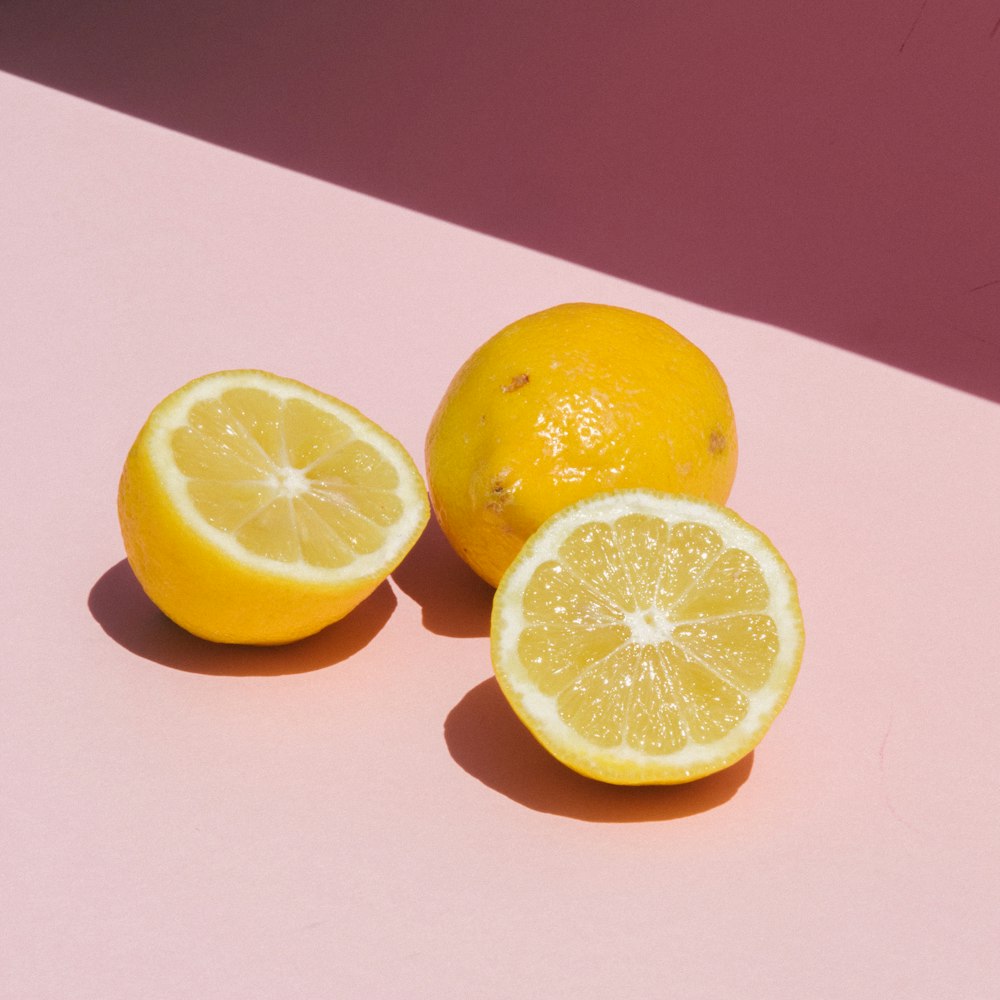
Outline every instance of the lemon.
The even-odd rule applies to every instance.
[[[647,490],[630,490],[599,495],[580,501],[552,517],[532,536],[503,577],[495,597],[491,634],[493,664],[500,686],[515,711],[541,744],[568,767],[593,778],[620,784],[681,783],[701,777],[731,765],[755,747],[787,700],[799,668],[805,638],[794,577],[770,541],[730,510],[710,502]]]
[[[660,319],[624,308],[580,303],[562,305],[525,317],[499,332],[475,351],[452,380],[432,420],[426,440],[426,463],[432,504],[445,534],[462,559],[493,586],[527,539],[548,516],[593,493],[622,488],[644,487],[704,497],[722,504],[728,497],[737,465],[737,439],[733,412],[725,383],[711,360],[696,346]]]
[[[127,456],[119,487],[119,519],[128,559],[143,589],[167,616],[194,634],[216,641],[256,644],[284,643],[312,634],[344,616],[373,591],[410,550],[430,516],[423,479],[407,452],[394,438],[350,406],[298,382],[261,371],[222,371],[190,382],[163,400],[151,413]]]

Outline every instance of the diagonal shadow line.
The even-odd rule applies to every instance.
[[[772,323],[1000,402],[1000,256],[1000,200],[994,196],[1000,149],[993,113],[1000,80],[993,0],[969,0],[960,11],[903,0],[825,5],[719,0],[706,4],[594,3],[582,19],[571,3],[470,5],[454,0],[404,6],[389,0],[296,5],[274,0],[208,5],[189,0],[80,4],[77,0],[10,0],[0,5],[0,69],[240,152],[720,310]]]

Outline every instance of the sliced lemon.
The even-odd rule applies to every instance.
[[[543,746],[566,765],[587,776],[618,784],[682,783],[727,767],[754,749],[786,701],[800,666],[804,637],[795,579],[769,539],[728,509],[711,502],[647,490],[625,490],[583,500],[550,517],[528,541],[499,584],[492,617],[492,657],[499,684],[516,713]]]
[[[217,641],[258,644],[286,643],[314,633],[350,612],[386,578],[416,541],[430,516],[424,481],[402,444],[351,406],[296,381],[260,371],[239,370],[214,373],[186,384],[155,407],[127,456],[119,489],[119,517],[128,560],[148,596],[175,622],[199,636]]]

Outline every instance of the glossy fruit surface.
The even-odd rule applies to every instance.
[[[456,373],[435,414],[426,440],[426,462],[432,503],[444,532],[460,556],[493,586],[527,539],[548,516],[588,495],[613,489],[644,487],[704,497],[722,504],[728,497],[737,465],[736,427],[727,389],[716,367],[699,348],[658,318],[613,306],[578,303],[554,307],[512,323],[481,346]]]

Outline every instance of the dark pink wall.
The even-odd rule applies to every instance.
[[[227,2],[0,0],[0,68],[204,139],[708,305],[775,323],[1000,401],[1000,2],[996,0],[738,0],[526,2],[231,0]]]

